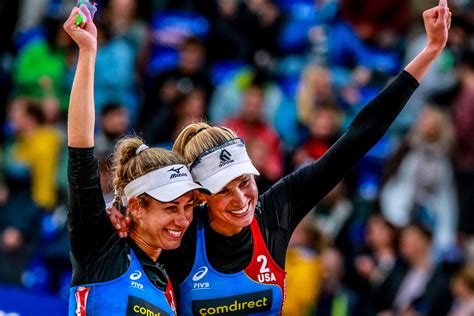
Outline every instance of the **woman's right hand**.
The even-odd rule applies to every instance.
[[[97,46],[97,28],[93,22],[92,17],[87,7],[83,3],[79,8],[75,7],[73,8],[69,17],[63,25],[64,30],[66,31],[77,44],[81,50],[96,50]],[[84,20],[78,25],[75,24],[79,13]]]

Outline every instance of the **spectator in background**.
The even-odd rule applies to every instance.
[[[273,126],[277,112],[283,101],[284,97],[281,87],[274,81],[269,78],[269,74],[261,71],[250,71],[244,68],[236,74],[232,80],[224,81],[221,85],[217,86],[211,98],[208,112],[210,121],[216,123],[224,121],[229,118],[238,115],[244,100],[246,90],[253,86],[261,86],[264,92],[264,113],[263,118],[268,124]]]
[[[457,96],[455,97],[453,106],[454,118],[454,125],[457,143],[456,164],[458,173],[460,205],[460,230],[464,233],[471,236],[474,235],[474,101],[474,52],[471,51],[464,54],[458,67],[458,71],[461,87]]]
[[[174,100],[167,110],[172,111],[166,115],[157,114],[150,119],[150,123],[143,127],[145,137],[149,143],[158,145],[165,148],[171,148],[173,142],[181,130],[188,124],[201,121],[205,118],[206,100],[205,92],[199,89],[195,89],[187,93],[180,94],[174,98]]]
[[[209,59],[213,62],[221,60],[250,60],[252,53],[252,47],[249,36],[247,36],[246,29],[251,23],[251,17],[245,3],[235,0],[215,0],[214,6],[216,9],[211,14],[209,20],[211,23],[211,27],[209,39]]]
[[[46,17],[43,24],[45,31],[45,38],[41,38],[30,41],[22,47],[18,53],[17,59],[13,75],[14,84],[16,85],[17,95],[39,98],[50,95],[56,96],[60,101],[60,106],[62,111],[66,111],[68,102],[67,82],[68,68],[67,60],[69,56],[67,51],[71,41],[62,30],[62,21],[51,17]]]
[[[176,68],[163,72],[156,77],[146,93],[146,99],[140,114],[140,126],[145,126],[150,123],[158,117],[166,121],[173,115],[174,109],[172,108],[176,98],[181,94],[187,94],[194,90],[199,90],[203,91],[207,102],[212,90],[210,79],[205,67],[206,65],[206,50],[204,45],[198,38],[190,37],[184,40],[180,46],[179,53],[179,60]]]
[[[300,122],[305,125],[310,125],[314,110],[319,106],[323,104],[334,104],[336,98],[332,86],[332,80],[331,75],[328,69],[322,66],[317,66],[311,65],[304,70],[300,85],[298,86],[297,97],[298,117]]]
[[[31,178],[31,190],[34,203],[39,207],[45,210],[50,210],[55,206],[57,201],[55,180],[59,154],[63,141],[60,133],[55,129],[45,124],[45,118],[41,103],[30,99],[18,98],[12,102],[9,112],[9,120],[14,133],[14,137],[10,145],[6,149],[5,159],[7,164],[7,174],[10,170],[13,172],[22,170],[19,174]]]
[[[360,315],[371,315],[375,312],[372,309],[371,298],[392,271],[395,265],[397,258],[398,238],[397,229],[379,213],[374,213],[369,217],[365,233],[365,248],[356,255],[351,263],[349,279],[352,288],[357,291],[357,310]]]
[[[330,103],[328,104],[322,104],[312,110],[307,125],[310,133],[309,137],[296,151],[293,157],[293,163],[297,169],[298,168],[322,157],[322,156],[339,137],[342,123],[342,116],[341,112],[337,106]]]
[[[439,108],[429,106],[424,108],[417,122],[400,147],[388,163],[385,178],[385,183],[382,188],[380,197],[381,207],[385,217],[396,226],[404,226],[413,220],[421,221],[431,229],[435,237],[435,249],[438,255],[455,246],[458,211],[458,203],[455,186],[453,165],[450,159],[453,145],[453,127],[446,113]]]
[[[0,280],[19,284],[21,274],[34,245],[33,241],[39,228],[39,217],[43,211],[51,211],[56,205],[57,200],[56,173],[62,142],[61,134],[51,127],[44,125],[45,118],[40,103],[29,99],[17,98],[11,104],[8,117],[14,133],[13,139],[7,143],[4,152],[4,157],[7,199],[0,209]]]
[[[111,27],[103,16],[98,15],[96,22],[98,30],[98,51],[96,61],[96,69],[94,81],[95,85],[95,104],[97,113],[101,113],[104,106],[110,103],[119,103],[126,107],[130,114],[132,125],[136,122],[139,105],[138,93],[136,83],[137,74],[135,65],[136,61],[136,52],[134,47],[125,37],[115,36]]]
[[[343,282],[344,270],[343,257],[341,253],[334,248],[329,248],[322,251],[321,258],[323,273],[323,279],[321,288],[319,298],[315,307],[315,313],[311,314],[312,315],[322,316],[343,315],[348,316],[352,315],[355,301],[355,297],[351,291],[344,286]]]
[[[247,3],[248,10],[252,16],[253,23],[245,24],[247,36],[250,39],[252,47],[252,62],[258,67],[265,69],[271,66],[272,58],[273,58],[279,55],[278,36],[282,25],[282,18],[278,6],[271,0],[249,0]]]
[[[364,5],[362,0],[341,0],[341,14],[345,21],[349,21],[354,28],[359,37],[366,42],[371,42],[377,46],[394,48],[398,43],[400,36],[404,34],[407,28],[410,15],[409,0],[389,0],[377,2],[370,5]]]
[[[122,105],[118,103],[109,103],[103,107],[102,111],[100,114],[100,122],[99,131],[95,138],[95,148],[97,156],[105,158],[112,153],[118,140],[128,132],[130,125],[130,116],[126,108]]]
[[[323,247],[324,239],[323,235],[314,227],[312,218],[308,215],[296,228],[291,237],[288,250],[286,256],[286,268],[287,273],[286,292],[286,300],[283,309],[283,315],[308,315],[313,309],[318,297],[321,286],[323,275],[320,253]]]
[[[113,200],[114,196],[111,173],[110,172],[109,159],[110,155],[114,152],[115,146],[120,138],[124,136],[129,131],[130,123],[130,116],[128,110],[123,105],[116,103],[109,103],[103,107],[102,111],[100,114],[100,121],[99,131],[95,138],[95,151],[98,161],[101,186],[105,201],[109,202]]]
[[[130,0],[107,0],[106,2],[105,19],[110,28],[113,38],[125,40],[132,48],[137,73],[144,74],[146,64],[150,47],[150,31],[143,15],[149,14],[151,12],[141,12],[140,8],[144,11],[148,9],[148,1]]]
[[[348,198],[346,184],[342,180],[329,192],[313,210],[314,219],[314,223],[316,226],[337,248],[345,253],[350,253],[353,248],[352,241],[349,235],[349,229],[351,221],[354,215],[354,207],[352,201]]]
[[[454,298],[454,302],[449,314],[449,316],[465,316],[474,315],[474,267],[471,262],[471,264],[467,265],[457,272],[452,279],[451,286]]]
[[[411,224],[403,229],[401,233],[400,246],[401,260],[397,262],[392,271],[376,292],[372,302],[378,313],[383,313],[380,315],[425,315],[442,316],[447,315],[451,304],[451,299],[449,291],[449,280],[447,276],[441,269],[440,265],[436,265],[432,259],[431,255],[432,251],[432,236],[429,230],[422,225],[418,224]]]
[[[258,156],[259,160],[254,158],[251,152],[249,154],[260,173],[262,178],[266,179],[273,183],[283,176],[283,163],[282,150],[279,137],[274,129],[270,125],[265,122],[264,115],[264,90],[262,86],[254,84],[247,89],[239,115],[223,122],[223,125],[228,127],[236,132],[239,137],[243,138],[246,143],[258,142],[261,152]]]

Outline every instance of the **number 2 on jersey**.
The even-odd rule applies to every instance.
[[[267,263],[267,259],[265,255],[259,255],[257,258],[257,262],[262,262],[261,268],[260,269],[260,273],[265,273],[270,272],[270,269],[266,267]]]

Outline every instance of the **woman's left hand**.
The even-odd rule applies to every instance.
[[[451,18],[452,14],[447,5],[447,0],[440,0],[438,6],[425,11],[423,14],[423,18],[426,31],[428,38],[428,47],[438,51],[442,50],[445,46],[448,38],[448,32],[450,28],[451,22]]]

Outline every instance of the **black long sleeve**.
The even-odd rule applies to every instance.
[[[285,262],[286,248],[292,233],[303,218],[324,196],[328,194],[357,163],[383,136],[401,111],[419,84],[409,73],[403,71],[400,75],[363,109],[355,118],[348,129],[332,147],[317,161],[296,171],[282,179],[266,192],[260,196],[261,209],[257,216],[270,252],[278,264],[283,267]]]
[[[87,261],[92,254],[99,252],[99,248],[103,246],[113,233],[113,228],[105,213],[105,204],[100,185],[98,162],[95,157],[93,148],[69,148],[68,172],[69,190],[69,199],[68,220],[70,235],[72,253],[77,260]]]

